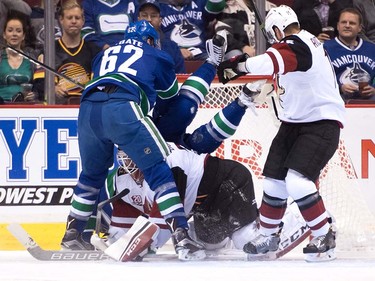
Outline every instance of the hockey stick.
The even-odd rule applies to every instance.
[[[263,17],[260,16],[260,13],[255,3],[254,4],[254,0],[248,0],[250,1],[246,1],[246,4],[250,10],[254,11],[255,15],[256,18],[259,24],[260,30],[261,28],[262,33],[266,40],[267,42],[268,40],[268,38],[267,33],[265,29],[265,25],[264,22]]]
[[[52,68],[45,64],[33,58],[21,51],[16,49],[13,47],[6,44],[0,42],[1,45],[12,50],[33,63],[37,65],[42,67],[47,70],[59,77],[65,79],[82,89],[86,88],[85,87],[85,86],[75,81],[71,78],[63,74],[58,72]]]
[[[279,258],[285,255],[300,244],[301,243],[307,238],[311,235],[311,231],[307,225],[303,226],[302,226],[288,237],[282,241],[280,243],[279,249],[276,253],[276,258]]]
[[[99,203],[97,207],[96,223],[95,230],[96,234],[98,234],[99,236],[101,225],[102,210],[105,205],[109,203],[111,203],[117,200],[122,197],[127,195],[130,191],[128,188],[126,188],[114,196]]]
[[[43,261],[87,261],[106,260],[111,258],[109,256],[100,251],[79,251],[59,250],[55,251],[51,250],[45,250],[40,247],[27,232],[23,229],[21,225],[17,224],[10,224],[7,228],[13,235],[26,249],[35,259]]]

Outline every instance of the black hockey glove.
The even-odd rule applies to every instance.
[[[228,60],[224,61],[218,66],[217,73],[220,82],[224,84],[228,82],[246,74],[246,72],[242,72],[238,70],[238,64],[246,61],[249,56],[249,55],[245,53],[240,55],[233,57]]]

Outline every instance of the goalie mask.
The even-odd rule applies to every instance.
[[[144,180],[144,176],[135,163],[123,150],[119,149],[118,148],[117,156],[117,160],[118,164],[125,172],[129,174],[138,185],[142,185],[142,184]]]
[[[274,27],[278,28],[282,34],[282,37],[285,37],[284,29],[291,24],[295,23],[299,24],[298,18],[294,11],[289,7],[285,5],[280,5],[279,7],[273,8],[269,11],[266,17],[265,22],[265,28],[267,35],[269,44],[273,44],[279,42],[274,31]]]

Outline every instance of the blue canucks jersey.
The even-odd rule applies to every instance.
[[[92,66],[94,78],[86,87],[82,97],[82,101],[86,99],[95,100],[101,93],[92,94],[97,89],[101,89],[109,85],[116,85],[120,90],[108,95],[108,98],[112,98],[130,100],[134,101],[141,105],[143,111],[147,113],[154,105],[157,96],[163,99],[167,99],[176,95],[178,91],[178,82],[174,70],[174,64],[172,58],[165,52],[155,48],[143,42],[132,39],[128,39],[119,42],[117,45],[112,46],[99,54],[95,58]]]
[[[128,25],[136,19],[135,13],[137,8],[138,0],[83,0],[82,5],[84,10],[85,22],[84,26],[82,30],[83,38],[88,41],[94,41],[98,46],[102,47],[106,44],[111,45],[115,44],[124,38],[125,31]]]
[[[179,9],[171,5],[163,3],[160,3],[160,12],[162,19],[161,28],[165,35],[178,44],[182,48],[186,48],[195,47],[200,49],[202,53],[206,53],[205,47],[206,35],[206,29],[210,20],[214,18],[215,15],[205,9],[207,0],[194,0]]]
[[[338,82],[340,86],[343,84],[351,84],[358,85],[357,73],[362,72],[367,72],[369,77],[370,77],[370,81],[374,81],[375,75],[375,44],[363,40],[359,38],[358,44],[354,50],[350,48],[344,44],[337,38],[324,42],[324,47],[328,53],[330,57],[333,66],[335,70]]]

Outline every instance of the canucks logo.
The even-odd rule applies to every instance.
[[[355,62],[354,62],[352,67],[347,67],[346,69],[341,75],[339,79],[341,84],[349,84],[358,85],[358,73],[367,73],[369,79],[367,80],[370,80],[370,75],[362,68],[361,67],[359,63]]]
[[[192,24],[186,19],[183,19],[181,24],[179,26],[177,23],[171,33],[171,40],[175,42],[181,47],[192,47],[201,44],[200,33],[201,35],[202,31]]]

